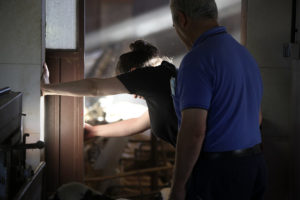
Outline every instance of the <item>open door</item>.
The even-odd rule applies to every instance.
[[[83,165],[83,98],[64,97],[54,96],[47,96],[45,103],[45,134],[46,150],[47,176],[47,191],[52,192],[62,184],[73,181],[83,181],[84,172]],[[50,79],[51,83],[56,83],[76,80],[84,78],[84,0],[46,0],[46,61],[48,65],[50,73]]]

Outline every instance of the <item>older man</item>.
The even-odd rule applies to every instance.
[[[260,150],[261,136],[259,128],[260,120],[260,107],[262,95],[262,82],[258,66],[248,51],[230,36],[224,27],[219,26],[217,20],[218,13],[216,4],[214,0],[171,0],[170,4],[175,30],[189,51],[184,58],[180,66],[177,78],[174,97],[174,103],[180,126],[177,143],[175,171],[170,199],[227,200],[250,200],[263,199],[266,182],[266,169],[265,162]]]

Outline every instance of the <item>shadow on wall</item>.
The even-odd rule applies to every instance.
[[[177,45],[176,43],[181,43],[178,38],[175,32],[172,27],[172,19],[169,6],[167,5],[157,9],[137,16],[131,19],[128,19],[102,29],[91,32],[86,35],[86,50],[88,51],[96,48],[103,47],[126,40],[135,40],[139,38],[150,39],[154,36],[157,38],[163,37],[164,39],[161,43],[165,46],[164,44],[175,44],[172,46],[178,46],[182,47],[182,44]],[[218,0],[217,2],[219,10],[219,20],[221,25],[226,26],[229,32],[238,40],[240,40],[241,7],[241,0],[232,0],[224,2],[225,1]],[[174,55],[180,55],[183,53],[181,52]],[[180,50],[182,51],[186,49],[185,48]]]

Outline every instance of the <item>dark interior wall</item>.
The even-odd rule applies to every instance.
[[[89,0],[85,2],[86,6],[86,22],[85,26],[86,30],[87,33],[91,32],[95,30],[99,27],[101,26],[101,14],[100,16],[101,8],[101,1],[99,0]]]
[[[172,25],[169,7],[169,0],[155,0],[151,1],[131,0],[100,0],[98,1],[93,0],[85,2],[89,5],[87,5],[87,18],[86,17],[87,24],[94,24],[93,32],[87,32],[86,37],[86,51],[102,48],[105,49],[107,46],[120,44],[125,42],[127,47],[131,41],[138,39],[143,39],[156,45],[160,50],[162,54],[173,57],[178,64],[184,53],[186,53],[186,49],[183,44],[179,39]],[[225,4],[220,0],[217,3],[219,7],[219,18],[220,24],[226,26],[228,32],[232,34],[236,40],[240,40],[241,8],[240,0],[228,0]],[[169,20],[168,25],[160,30],[147,35],[140,36],[138,33],[143,25],[149,24],[149,29],[154,30],[156,29],[155,23],[159,24],[160,17],[163,18],[161,25],[165,23],[166,16]],[[98,23],[98,28],[95,22],[99,18]],[[90,12],[89,7],[93,7]],[[100,9],[100,13],[95,11]],[[120,27],[120,31],[116,29]],[[89,22],[90,19],[93,22]],[[122,36],[122,30],[124,34]]]
[[[266,200],[284,200],[295,199],[291,198],[292,178],[294,175],[292,171],[292,164],[294,159],[291,152],[292,148],[293,134],[292,121],[292,111],[294,108],[290,105],[293,99],[292,94],[292,75],[291,60],[283,56],[283,45],[291,41],[291,31],[292,23],[291,18],[292,4],[292,0],[283,1],[279,0],[268,0],[264,1],[258,0],[248,0],[247,31],[247,47],[255,58],[259,65],[263,80],[264,88],[264,93],[262,102],[263,122],[263,128],[262,132],[263,136],[264,153],[267,162],[269,179],[268,189],[266,195]]]
[[[300,55],[298,50],[298,56],[297,53],[292,62],[292,70],[293,80],[292,78],[293,87],[292,85],[293,91],[293,105],[292,103],[293,109],[293,126],[294,130],[293,139],[293,159],[294,157],[293,166],[293,194],[292,198],[295,199],[300,199],[300,190],[299,192],[300,184],[300,156],[299,158],[300,146],[299,144],[300,140],[300,85]],[[294,26],[295,36],[295,44],[294,44],[299,50],[300,36],[300,1],[298,0],[293,0],[293,4],[295,7],[294,12],[295,28]],[[293,37],[292,40],[293,42]]]
[[[170,0],[154,0],[150,1],[132,0],[89,0],[85,2],[86,4],[86,32],[88,33],[96,30],[125,20],[138,15],[143,14],[152,10],[162,7],[168,6]]]
[[[157,9],[161,7],[164,7],[169,5],[169,0],[154,0],[148,1],[138,0],[134,0],[133,11],[133,16],[136,16],[152,10]]]
[[[85,18],[86,24],[86,33],[88,33],[116,24],[131,17],[132,17],[132,13],[133,1],[131,0],[87,0],[89,1],[85,1],[86,7],[86,20]]]
[[[114,1],[108,0],[102,0],[100,13],[101,17],[101,28],[105,28],[119,23],[123,21],[132,17],[132,7],[133,1],[129,0],[124,1],[112,0]]]
[[[129,38],[122,39],[109,43],[105,42],[108,40],[92,42],[93,47],[89,48],[90,35],[100,32],[125,22],[131,21],[129,24],[145,14],[149,14],[154,13],[161,8],[165,9],[166,15],[170,15],[168,7],[169,5],[169,0],[155,0],[151,1],[131,0],[90,0],[86,2],[86,41],[88,41],[86,47],[87,51],[94,49],[103,48],[101,49],[111,48],[111,46],[120,45],[124,44],[128,48],[129,43],[137,39],[143,39],[154,44],[160,49],[161,54],[174,57],[181,56],[186,50],[184,46],[178,37],[170,22],[169,27],[156,33],[141,37],[136,35],[135,31]],[[114,28],[113,31],[106,34],[116,34]],[[120,53],[129,49],[125,48]],[[148,21],[143,21],[146,23],[152,19],[147,19]],[[138,25],[143,24],[142,20]],[[158,16],[152,14],[154,18]],[[126,29],[128,27],[121,27]],[[95,37],[98,38],[99,34]],[[97,42],[99,45],[95,45]]]

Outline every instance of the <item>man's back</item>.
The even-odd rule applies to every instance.
[[[178,73],[175,94],[173,99],[180,126],[177,142],[174,176],[170,200],[198,199],[213,200],[225,199],[236,200],[262,200],[266,186],[266,165],[260,147],[261,138],[259,128],[259,116],[262,93],[262,82],[258,67],[249,53],[230,36],[226,32],[225,28],[218,25],[218,12],[215,0],[195,0],[191,1],[181,0],[171,0],[170,5],[174,27],[179,37],[189,50],[182,62]]]
[[[178,76],[178,83],[185,83],[177,86],[177,93],[182,95],[176,97],[180,102],[180,108],[176,108],[178,114],[186,108],[200,108],[209,110],[207,119],[206,136],[203,148],[203,151],[213,152],[228,151],[238,149],[249,148],[261,142],[259,127],[259,116],[260,104],[262,96],[262,83],[261,78],[257,64],[247,50],[232,38],[226,31],[224,27],[217,27],[206,32],[197,40],[192,49],[185,57],[181,64]]]

